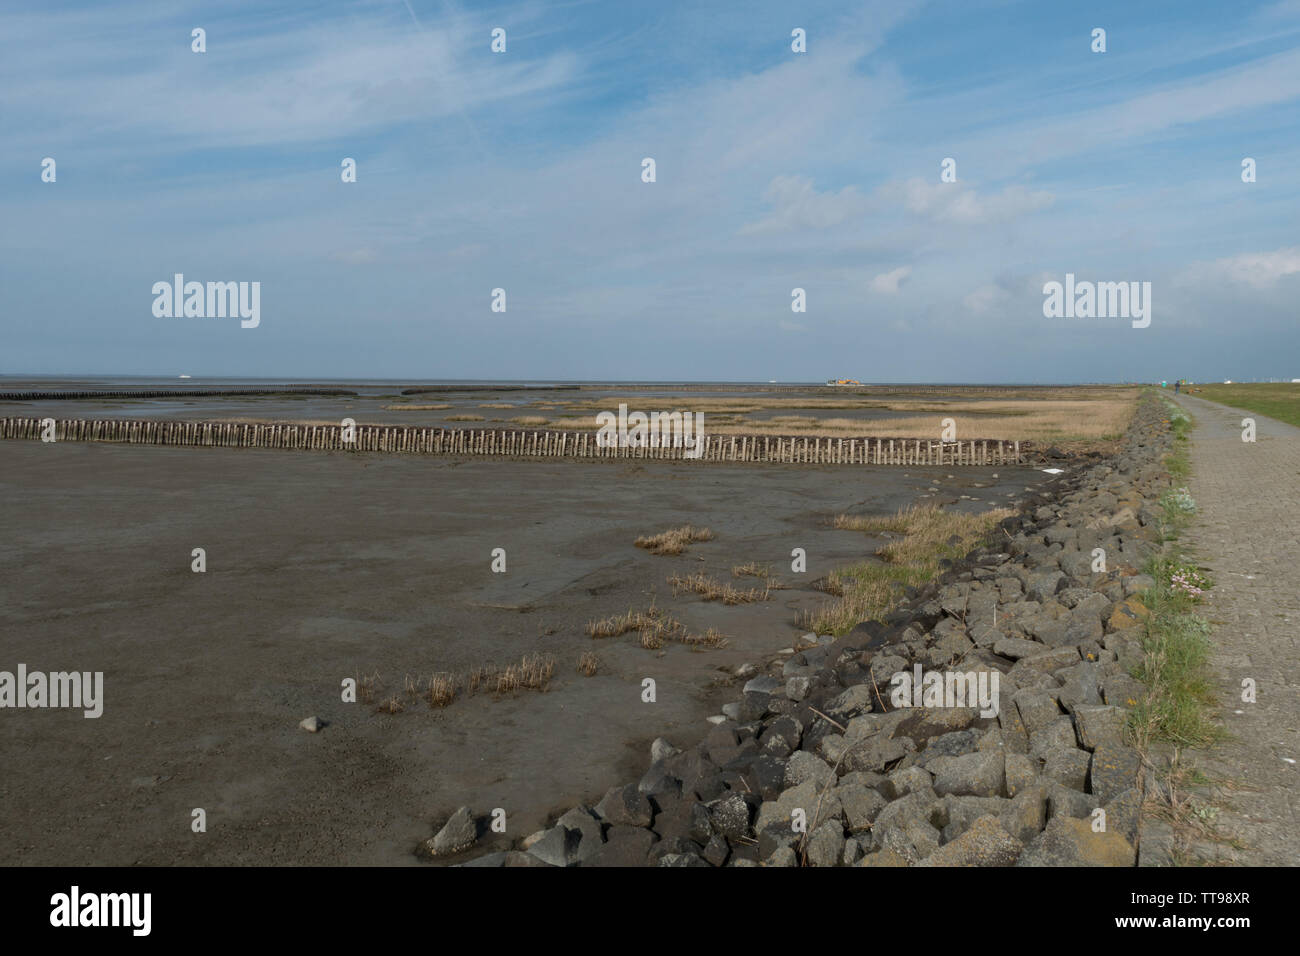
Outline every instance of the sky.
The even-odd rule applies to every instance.
[[[8,0],[0,23],[0,375],[189,375],[288,378],[721,381],[1075,382],[1300,378],[1300,0],[1273,2],[920,2],[453,2],[413,0],[97,3]],[[238,319],[155,316],[153,285],[179,273],[188,281],[260,282],[260,324],[244,329]],[[1151,282],[1151,320],[1045,317],[1043,285],[1071,273],[1081,282]],[[343,182],[343,159],[356,160],[356,182]],[[806,32],[806,53],[791,50],[795,28]],[[954,160],[956,182],[941,182],[943,160]],[[807,311],[792,312],[793,289],[803,289]],[[205,30],[206,52],[192,50],[194,28]],[[643,182],[643,159],[655,160],[655,182]],[[505,290],[505,311],[492,311],[493,289]],[[1255,182],[1242,182],[1245,158],[1255,160]],[[505,31],[505,52],[491,50],[496,28]],[[55,181],[42,181],[44,159],[54,159]]]

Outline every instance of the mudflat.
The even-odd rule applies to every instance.
[[[726,676],[743,661],[764,661],[797,640],[796,614],[827,599],[811,582],[874,551],[879,541],[828,525],[835,513],[888,514],[919,499],[970,510],[1007,505],[1043,476],[1029,468],[918,469],[470,459],[11,441],[0,443],[0,628],[4,635],[1,669],[104,671],[104,716],[86,720],[80,710],[0,710],[0,864],[417,864],[417,849],[456,806],[506,810],[507,834],[483,841],[479,853],[539,829],[553,810],[597,800],[608,787],[639,775],[655,736],[688,745],[705,735],[707,717],[738,693]],[[463,696],[443,709],[403,693],[405,679],[514,661],[531,652],[553,655],[556,672],[546,692]],[[644,649],[634,634],[593,641],[587,622],[653,604],[699,632],[714,627],[729,639],[726,647]],[[731,606],[673,592],[668,576],[702,571],[743,588],[762,582],[730,576],[732,566],[762,563],[784,587],[764,602]],[[709,527],[715,536],[675,556],[652,555],[633,540],[687,523]],[[380,689],[371,702],[343,703],[341,682],[378,674]],[[598,654],[600,670],[588,678],[575,669],[584,650]],[[790,573],[790,552],[807,551],[807,573]],[[317,735],[297,727],[311,714],[328,723]],[[191,832],[193,809],[206,811],[207,833]],[[641,681],[656,680],[656,703],[642,703]],[[191,571],[193,548],[206,551],[206,573]],[[490,570],[495,548],[506,549],[506,573]],[[390,695],[403,703],[399,713],[375,712]]]

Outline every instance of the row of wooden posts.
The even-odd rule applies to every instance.
[[[662,459],[691,459],[695,450],[682,447],[626,446],[598,446],[596,433],[547,430],[418,427],[410,426],[271,424],[169,420],[4,418],[0,420],[0,439],[118,442],[169,445],[535,457]],[[705,435],[705,448],[697,460],[829,464],[923,465],[1000,465],[1020,463],[1028,450],[1028,442],[996,440],[947,441],[904,438],[827,438],[750,435]],[[346,441],[348,428],[353,441]]]

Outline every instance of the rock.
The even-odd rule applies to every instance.
[[[1136,845],[1141,811],[1141,795],[1135,787],[1121,792],[1104,806],[1107,830],[1120,834],[1131,843]]]
[[[898,724],[893,733],[894,738],[907,737],[919,745],[933,737],[965,729],[979,718],[979,711],[973,707],[908,708],[898,712],[906,715]]]
[[[830,819],[842,819],[843,813],[835,787],[824,791],[810,778],[798,786],[785,790],[777,801],[764,801],[759,807],[754,826],[755,831],[761,834],[765,830],[775,828],[783,832],[790,832],[792,827],[792,814],[795,809],[802,809],[809,830]]]
[[[1038,761],[1023,754],[1017,753],[1006,753],[1005,758],[1005,771],[1006,789],[1009,797],[1014,797],[1024,790],[1034,785],[1038,778]]]
[[[999,821],[1004,829],[1023,843],[1029,842],[1043,829],[1047,819],[1046,808],[1046,792],[1043,786],[1033,786],[1016,795],[1000,816]]]
[[[629,785],[611,788],[597,805],[595,812],[612,825],[626,825],[642,827],[650,826],[653,813],[650,803],[645,793],[641,792],[636,785]]]
[[[1090,759],[1088,753],[1070,747],[1051,750],[1046,755],[1043,771],[1043,775],[1073,790],[1082,791],[1086,789]]]
[[[580,805],[569,810],[557,820],[557,825],[579,833],[580,841],[577,849],[571,857],[572,862],[583,862],[599,850],[604,841],[603,829],[600,820],[590,808]]]
[[[1114,706],[1080,705],[1073,708],[1072,712],[1074,717],[1077,735],[1080,745],[1090,751],[1103,744],[1121,744],[1127,711]]]
[[[312,716],[304,719],[300,722],[299,727],[304,730],[311,733],[316,733],[326,725],[319,717]]]
[[[845,840],[844,851],[842,857],[842,864],[845,866],[854,866],[863,855],[863,849],[859,841],[853,838],[849,838]]]
[[[834,792],[842,808],[848,829],[853,833],[869,829],[879,813],[887,804],[886,799],[875,790],[856,783],[847,783],[842,779]]]
[[[915,749],[915,745],[910,738],[888,738],[878,735],[865,740],[853,742],[851,749],[845,751],[841,765],[847,772],[860,771],[880,772],[893,765]]]
[[[928,769],[935,774],[934,792],[941,796],[946,794],[982,796],[999,796],[1005,792],[1004,768],[1004,754],[997,752],[978,752],[956,757],[942,757],[931,762]]]
[[[461,852],[473,846],[477,840],[477,824],[472,811],[467,807],[461,807],[455,811],[447,822],[426,845],[433,855],[440,856]]]
[[[1121,603],[1116,605],[1107,623],[1109,630],[1122,630],[1134,627],[1141,623],[1150,613],[1143,603],[1136,597],[1130,597]]]
[[[787,761],[785,771],[785,784],[787,788],[796,787],[805,782],[811,780],[815,782],[819,789],[835,779],[835,772],[831,766],[813,753],[806,751],[796,751]]]
[[[730,850],[727,840],[716,834],[705,847],[702,856],[705,861],[715,867],[720,867],[725,864],[730,854]]]
[[[710,866],[702,857],[695,853],[667,853],[660,857],[658,863],[659,867],[705,867]]]
[[[1017,866],[1133,866],[1136,858],[1134,847],[1121,835],[1112,831],[1093,832],[1088,820],[1059,816],[1049,821],[1044,831],[1027,846],[1017,862]]]
[[[1066,576],[1059,569],[1051,568],[1047,569],[1031,572],[1025,581],[1025,591],[1029,600],[1042,602],[1054,596],[1056,592],[1065,586],[1067,582]]]
[[[1125,674],[1104,677],[1102,688],[1102,697],[1107,705],[1122,708],[1131,708],[1136,707],[1138,703],[1146,694],[1146,686],[1139,681]]]
[[[771,695],[782,691],[785,683],[779,678],[768,676],[759,676],[751,679],[744,685],[742,693],[747,694],[753,693]]]
[[[744,663],[737,668],[734,672],[734,676],[739,679],[747,680],[758,673],[758,669],[753,663]]]
[[[1053,751],[1075,749],[1075,734],[1072,720],[1065,716],[1061,716],[1046,727],[1030,734],[1030,755],[1044,759]]]
[[[545,831],[541,837],[528,848],[527,852],[542,861],[551,865],[561,867],[568,866],[576,857],[577,850],[581,840],[580,832],[570,830],[562,826],[555,826]]]
[[[942,800],[948,822],[942,831],[943,843],[949,843],[963,833],[979,818],[983,816],[999,817],[1012,803],[1009,799],[994,797],[959,796],[947,795]]]
[[[1136,751],[1122,745],[1113,743],[1101,743],[1094,749],[1090,769],[1090,790],[1099,804],[1104,805],[1124,791],[1137,786],[1137,779],[1140,766],[1140,758]]]
[[[716,832],[730,838],[738,838],[748,835],[750,820],[750,808],[741,794],[735,792],[706,804],[706,809],[713,828]],[[714,863],[715,867],[722,863]]]
[[[923,766],[931,760],[941,756],[957,756],[969,753],[976,749],[982,735],[979,731],[971,729],[955,731],[930,739],[924,751],[918,756],[918,765]]]
[[[860,714],[870,712],[872,708],[873,691],[867,684],[861,684],[849,688],[829,702],[826,707],[826,713],[842,723],[847,720]]]
[[[680,795],[682,787],[681,781],[669,772],[667,765],[664,761],[656,761],[642,777],[637,784],[637,789],[648,796],[656,796],[666,794],[676,794]]]
[[[993,652],[1016,661],[1026,657],[1043,652],[1048,649],[1041,643],[1036,641],[1011,637],[1004,637],[993,644]]]
[[[610,827],[606,836],[606,841],[594,853],[584,858],[581,864],[584,867],[629,867],[646,865],[648,853],[655,842],[655,833],[644,828],[618,825]]]
[[[1122,579],[1123,590],[1126,597],[1136,596],[1149,589],[1154,588],[1156,584],[1155,580],[1152,576],[1145,574],[1137,574]]]
[[[1027,732],[1032,734],[1056,722],[1063,716],[1054,698],[1048,694],[1037,690],[1023,690],[1014,695],[1013,702]]]
[[[1009,753],[1023,754],[1028,753],[1029,745],[1028,731],[1024,723],[1017,706],[1013,702],[1005,706],[1000,707],[997,719],[1002,735],[1002,739],[1005,750]]]
[[[655,739],[651,746],[651,757],[653,763],[679,754],[681,751],[672,745],[662,737]]]
[[[860,867],[906,867],[910,865],[907,859],[892,849],[882,849],[874,853],[864,856],[856,865]]]
[[[1080,657],[1075,647],[1059,647],[1029,655],[1019,661],[1011,673],[1014,679],[1017,669],[1024,668],[1037,670],[1045,673],[1049,673],[1080,662]]]
[[[1096,801],[1086,794],[1071,789],[1055,781],[1048,780],[1044,783],[1047,805],[1047,813],[1049,817],[1063,816],[1073,818],[1088,818],[1097,805]]]
[[[946,812],[942,803],[931,794],[917,792],[911,794],[890,803],[881,810],[875,819],[872,831],[873,841],[876,846],[882,845],[878,835],[891,825],[903,829],[915,824],[922,823],[932,827],[941,827],[947,824]]]
[[[981,816],[961,836],[935,851],[917,865],[924,866],[1009,866],[1015,863],[1024,847],[1020,840],[1007,833],[993,816]]]
[[[928,823],[919,822],[903,827],[892,825],[878,825],[873,830],[873,840],[877,840],[882,849],[894,850],[911,864],[915,864],[939,848],[940,842],[940,832]]]
[[[759,738],[759,745],[768,754],[781,758],[786,757],[801,744],[801,727],[797,720],[787,714],[768,723]]]
[[[789,847],[778,847],[766,860],[764,865],[770,867],[798,867],[798,859],[793,849]]]
[[[785,760],[780,757],[765,753],[758,756],[751,762],[749,773],[746,778],[752,788],[765,800],[775,800],[784,788]]]
[[[843,858],[845,839],[842,828],[837,821],[828,821],[813,831],[807,844],[806,857],[810,866],[827,867],[839,865]]]
[[[806,676],[793,676],[787,679],[785,687],[785,693],[788,698],[793,701],[801,701],[807,698],[811,688],[811,679]]]
[[[913,792],[929,792],[933,790],[933,779],[929,771],[918,766],[914,766],[896,771],[888,776],[883,792],[891,799],[896,799]],[[929,747],[925,753],[929,754]]]

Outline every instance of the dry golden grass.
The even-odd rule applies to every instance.
[[[511,423],[523,426],[536,427],[546,425],[548,420],[544,417],[538,416],[520,416],[509,419]]]
[[[645,611],[629,609],[626,614],[613,616],[603,620],[588,622],[587,634],[594,639],[613,638],[632,631],[650,631],[661,634],[683,628],[680,623],[664,615],[657,607],[652,606]]]
[[[635,545],[660,555],[675,555],[684,552],[691,543],[710,540],[715,536],[709,528],[696,528],[689,524],[651,536],[644,536],[636,538]]]
[[[451,422],[480,422],[485,420],[483,416],[471,414],[458,414],[456,415],[446,416],[445,420]]]
[[[483,690],[498,695],[516,692],[521,689],[545,691],[554,673],[554,659],[549,655],[533,654],[523,656],[517,664],[510,664],[503,668],[491,663],[482,664],[462,674],[438,673],[429,678],[425,695],[431,706],[442,708],[453,702],[462,688],[469,696]]]
[[[697,649],[705,647],[725,647],[729,641],[712,627],[702,635],[690,633],[682,623],[666,615],[653,605],[645,611],[634,610],[599,621],[588,622],[587,633],[594,639],[615,637],[634,631],[639,633],[638,643],[645,649],[658,650],[670,641],[690,646]]]
[[[890,541],[877,551],[880,562],[864,562],[835,570],[819,588],[837,596],[836,600],[820,610],[800,615],[800,625],[817,633],[845,634],[860,622],[879,618],[895,607],[904,587],[923,584],[938,573],[941,560],[959,558],[985,538],[998,522],[1014,513],[1011,509],[995,509],[978,514],[947,512],[938,508],[912,506],[892,516],[862,516],[838,515],[834,521],[835,528],[902,536]]]
[[[376,672],[370,675],[365,675],[357,678],[357,693],[359,702],[365,704],[371,703],[381,683],[380,673]]]
[[[492,409],[514,409],[518,407],[517,405],[510,403],[482,403],[477,407]]]
[[[394,404],[381,406],[384,410],[405,411],[415,411],[442,410],[454,407],[450,404],[446,403],[440,403],[436,404]]]
[[[396,714],[404,711],[405,707],[396,696],[392,696],[380,704],[375,710],[378,713]]]
[[[780,435],[819,438],[942,438],[944,417],[954,419],[957,440],[988,439],[1063,443],[1114,440],[1126,430],[1135,408],[1137,389],[1112,388],[1092,391],[1065,389],[1048,393],[1053,397],[977,399],[961,401],[936,400],[842,401],[803,399],[770,399],[760,405],[720,399],[691,399],[684,403],[688,411],[705,411],[705,433],[716,435]],[[739,417],[748,413],[774,409],[881,409],[914,413],[901,417],[879,418],[826,417],[811,415],[784,414],[767,417]],[[532,423],[554,429],[594,431],[599,427],[594,415],[579,415],[550,420],[537,416]],[[653,407],[654,398],[628,398],[629,407]],[[605,409],[613,400],[594,403]]]
[[[729,640],[714,628],[709,628],[703,635],[697,634],[684,633],[676,639],[681,643],[696,648],[706,647],[715,648],[722,648],[728,646]]]
[[[440,708],[447,706],[455,700],[458,689],[456,675],[442,673],[432,675],[429,679],[427,689],[427,695],[430,706]]]
[[[598,656],[592,652],[586,651],[581,654],[577,663],[577,671],[587,677],[595,676],[598,671],[600,662]]]
[[[734,566],[731,570],[732,575],[736,577],[749,576],[770,579],[771,575],[769,565],[761,565],[756,562],[749,562],[742,565]]]
[[[499,671],[494,671],[491,676],[497,694],[514,693],[521,689],[545,690],[554,673],[554,659],[549,655],[534,654],[524,656],[518,664],[512,664]]]
[[[720,601],[727,605],[735,605],[760,602],[770,600],[770,588],[737,589],[728,583],[718,582],[701,571],[687,576],[674,575],[668,579],[673,589],[675,595],[683,591],[700,595],[706,601]]]

